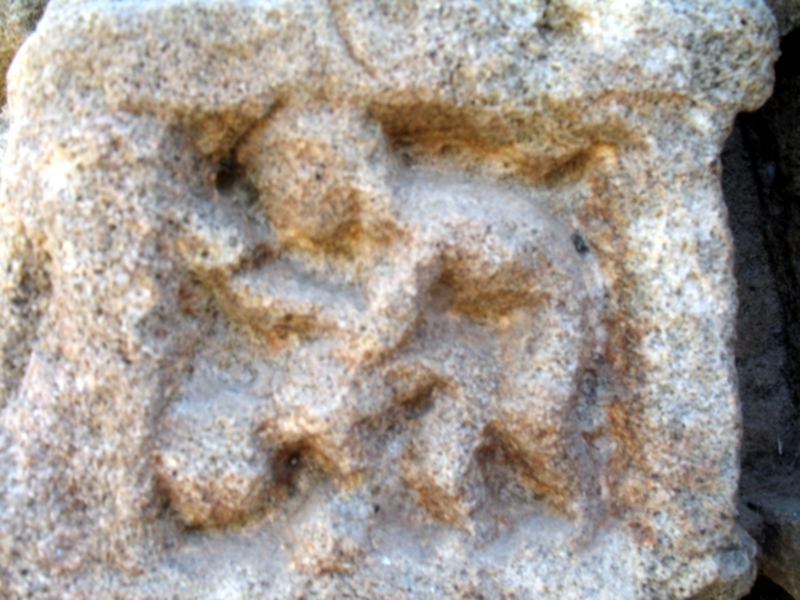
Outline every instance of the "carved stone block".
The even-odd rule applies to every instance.
[[[719,150],[736,111],[758,107],[769,91],[776,33],[772,15],[759,1],[688,6],[685,2],[308,0],[236,2],[181,0],[153,3],[54,0],[9,73],[11,127],[2,184],[2,374],[0,591],[8,595],[114,593],[127,597],[532,598],[674,598],[746,589],[752,578],[752,543],[734,528],[739,429],[731,340],[735,309],[730,242],[719,185]]]

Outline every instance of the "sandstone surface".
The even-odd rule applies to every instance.
[[[500,598],[740,598],[752,583],[754,545],[735,525],[740,426],[732,345],[736,307],[731,244],[720,187],[719,152],[737,112],[757,108],[770,93],[776,38],[775,20],[761,1],[525,1],[160,1],[54,0],[9,71],[9,134],[1,178],[0,399],[0,593],[9,597]]]

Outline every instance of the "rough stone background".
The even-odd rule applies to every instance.
[[[800,105],[800,71],[796,57],[800,52],[800,31],[792,31],[800,20],[800,3],[795,0],[773,0],[771,4],[783,36],[781,49],[784,57],[778,64],[774,97],[758,112],[740,115],[722,157],[724,190],[736,247],[736,275],[739,287],[738,339],[736,353],[744,421],[740,514],[742,523],[759,544],[759,567],[764,578],[755,588],[751,598],[779,598],[785,591],[800,599],[800,398],[800,203]],[[4,2],[0,2],[0,67],[4,74],[7,64],[42,10],[44,2]],[[5,147],[5,130],[0,132],[0,149]],[[5,76],[1,98],[5,100]]]
[[[775,15],[781,35],[785,35],[792,31],[800,22],[800,4],[795,0],[767,0]]]
[[[800,29],[791,29],[797,25],[800,2],[775,3],[776,13],[784,35],[781,44],[782,56],[776,66],[776,82],[773,96],[759,111],[740,115],[723,154],[723,186],[736,248],[736,273],[739,297],[737,362],[744,428],[740,490],[740,520],[760,545],[759,561],[761,573],[800,599],[800,60]]]

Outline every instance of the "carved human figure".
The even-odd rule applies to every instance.
[[[183,519],[190,524],[214,525],[242,519],[257,511],[282,479],[277,459],[305,452],[347,490],[370,476],[370,461],[392,421],[412,414],[400,458],[404,480],[430,516],[468,530],[487,493],[484,461],[499,454],[515,464],[520,482],[571,517],[582,516],[592,502],[596,479],[575,418],[578,384],[592,345],[591,305],[582,259],[566,232],[522,193],[456,174],[444,175],[402,166],[394,157],[379,126],[361,112],[318,105],[285,108],[250,133],[237,150],[237,162],[258,195],[252,208],[241,202],[199,200],[181,249],[192,270],[210,287],[229,318],[269,344],[268,368],[235,397],[202,383],[198,392],[215,398],[217,416],[230,412],[226,427],[238,428],[238,444],[251,447],[245,459],[231,444],[204,444],[202,430],[182,435],[178,430],[205,427],[181,418],[181,401],[165,419],[171,422],[156,461],[161,479]],[[226,457],[200,456],[227,447]]]

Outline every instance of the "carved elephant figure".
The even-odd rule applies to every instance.
[[[241,180],[214,199],[196,200],[180,247],[189,266],[211,291],[226,317],[265,345],[269,374],[256,377],[246,392],[220,392],[210,383],[194,385],[193,400],[179,401],[169,410],[156,463],[162,482],[183,520],[192,525],[219,525],[246,519],[260,509],[287,478],[287,463],[305,454],[347,489],[370,477],[371,459],[396,421],[406,421],[407,435],[398,456],[405,481],[430,516],[466,528],[485,498],[492,460],[513,464],[516,476],[531,493],[571,516],[583,515],[595,494],[596,478],[575,418],[579,382],[593,346],[593,308],[582,254],[567,232],[523,193],[460,174],[439,175],[401,165],[378,126],[362,113],[318,105],[284,109],[251,132],[239,145],[235,160]]]

